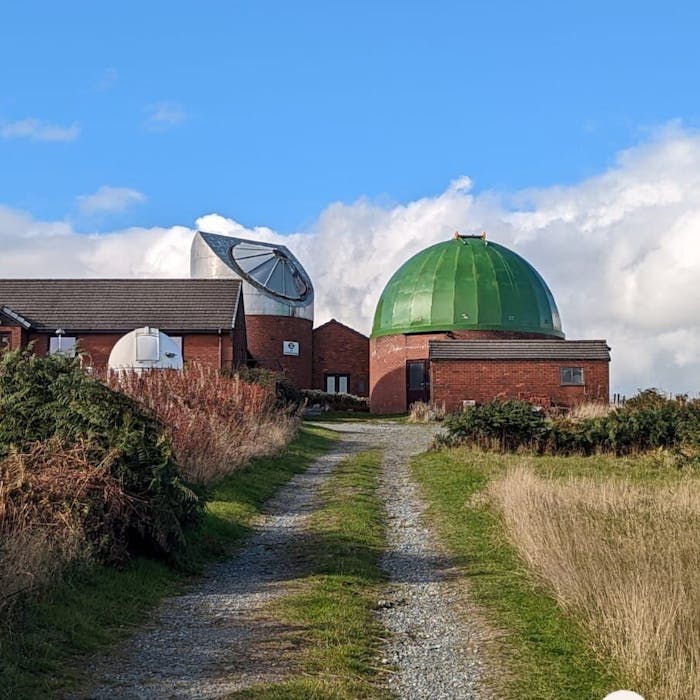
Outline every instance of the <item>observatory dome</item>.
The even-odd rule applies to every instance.
[[[465,330],[536,334],[564,339],[558,310],[553,296],[546,283],[532,265],[511,250],[478,236],[457,236],[453,239],[431,246],[418,253],[401,266],[388,282],[379,300],[375,315],[372,333],[373,338],[390,335]]]
[[[301,264],[286,246],[244,239],[199,231],[194,237],[191,249],[190,274],[191,278],[236,278],[242,280],[246,314],[253,315],[283,316],[313,320],[313,310],[314,292],[311,280]]]

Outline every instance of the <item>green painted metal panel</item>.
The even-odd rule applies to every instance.
[[[430,246],[404,263],[388,282],[377,305],[372,333],[373,337],[395,334],[461,330],[490,330],[535,333],[563,339],[560,317],[553,296],[540,275],[527,261],[509,249],[481,238],[464,236]]]

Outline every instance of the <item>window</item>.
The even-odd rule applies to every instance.
[[[75,356],[77,338],[73,337],[60,335],[56,337],[51,337],[49,340],[49,354],[58,354],[71,357]]]
[[[11,334],[4,332],[0,334],[0,352],[6,350],[11,350]]]
[[[342,375],[326,375],[326,393],[348,393],[349,381],[349,375],[344,374]]]
[[[580,367],[563,367],[560,369],[561,377],[561,385],[584,385],[584,370]]]

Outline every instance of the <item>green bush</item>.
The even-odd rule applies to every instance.
[[[449,417],[445,422],[447,434],[437,443],[471,445],[503,451],[527,449],[543,454],[574,454],[589,455],[602,452],[624,455],[658,449],[666,449],[679,453],[687,447],[694,458],[700,451],[700,401],[690,401],[683,395],[670,400],[654,389],[641,392],[623,406],[603,416],[575,420],[567,416],[548,418],[537,412],[528,403],[516,401],[499,401],[468,408],[464,412]]]
[[[522,401],[509,400],[507,401],[497,401],[467,408],[461,412],[447,417],[445,421],[448,441],[452,444],[464,444],[473,445],[488,449],[493,448],[503,451],[512,451],[522,447],[536,447],[546,429],[545,416],[530,404]]]
[[[58,439],[65,447],[84,442],[90,445],[90,462],[96,465],[105,464],[133,505],[125,532],[127,551],[144,551],[176,558],[184,549],[183,525],[198,519],[202,506],[193,492],[180,481],[166,430],[153,414],[126,395],[112,390],[80,369],[79,361],[54,356],[40,357],[28,351],[5,352],[0,360],[0,459],[15,450],[22,452],[29,451],[35,443]]]

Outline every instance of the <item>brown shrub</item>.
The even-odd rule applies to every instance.
[[[161,371],[112,374],[105,379],[111,386],[133,397],[155,412],[169,430],[173,441],[174,453],[183,477],[192,482],[211,483],[245,465],[251,458],[276,454],[291,440],[300,423],[296,415],[277,406],[274,388],[244,381],[236,376],[226,376],[216,369],[198,364],[190,364],[182,371]]]
[[[566,481],[542,478],[525,468],[517,468],[491,484],[490,495],[501,510],[512,541],[530,567],[552,591],[561,604],[583,620],[600,655],[617,663],[636,687],[647,699],[700,698],[700,579],[700,483],[690,480],[671,486],[638,485],[619,479],[597,480],[576,477]]]
[[[112,563],[119,563],[126,558],[126,530],[131,503],[118,482],[110,473],[109,458],[98,464],[93,464],[89,442],[81,442],[66,448],[57,440],[35,443],[25,452],[13,451],[0,462],[0,613],[16,601],[21,593],[42,588],[58,578],[68,566],[94,557]]]

